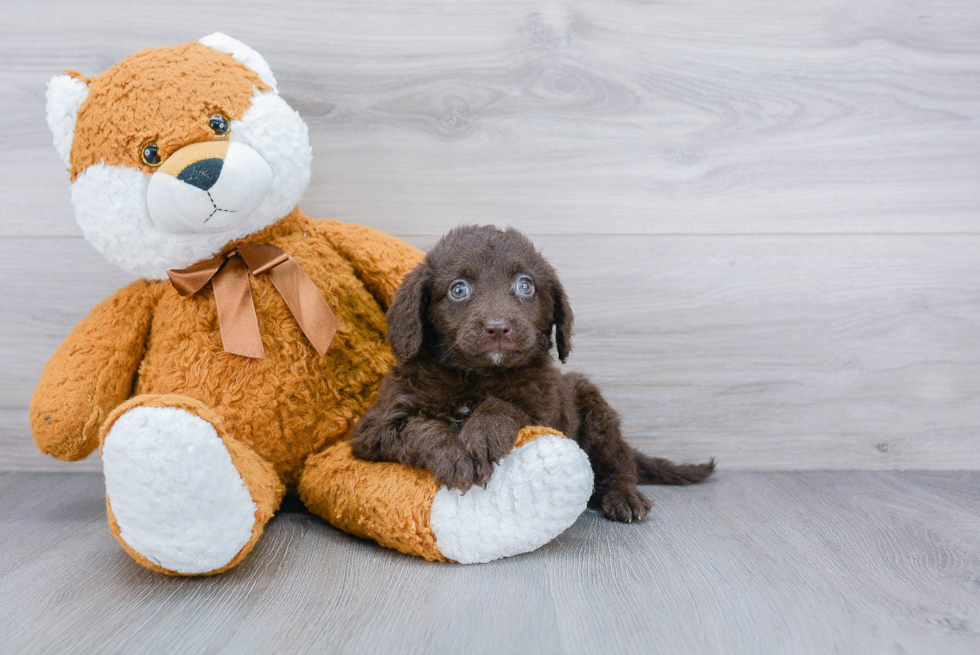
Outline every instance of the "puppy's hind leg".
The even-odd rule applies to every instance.
[[[621,434],[619,417],[615,410],[607,403],[596,386],[584,376],[576,373],[564,375],[564,382],[571,391],[579,422],[575,437],[580,446],[588,455],[595,477],[595,488],[590,504],[601,509],[604,516],[611,520],[630,522],[642,519],[649,511],[653,503],[636,488],[640,477],[634,450],[626,443]]]

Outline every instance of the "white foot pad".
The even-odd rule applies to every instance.
[[[165,569],[186,574],[206,573],[220,568],[230,562],[251,538],[256,507],[215,428],[202,418],[178,408],[136,407],[119,417],[106,437],[102,454],[107,494],[124,542],[152,562]]]
[[[594,477],[586,454],[573,440],[554,435],[544,435],[511,453],[498,464],[486,489],[475,487],[463,494],[443,487],[438,490],[432,504],[430,522],[440,553],[460,563],[481,563],[534,550],[555,538],[571,525],[585,509],[593,490]]]

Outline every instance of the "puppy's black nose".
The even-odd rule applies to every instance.
[[[492,319],[484,322],[484,329],[486,334],[494,340],[500,340],[509,336],[511,329],[511,325],[509,321],[498,319]]]

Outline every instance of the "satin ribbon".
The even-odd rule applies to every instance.
[[[192,296],[198,292],[210,281],[213,287],[222,343],[226,352],[253,358],[264,358],[265,354],[252,297],[249,270],[254,276],[267,275],[280,294],[302,330],[321,357],[325,354],[337,330],[338,322],[333,312],[307,274],[290,255],[275,246],[256,244],[244,244],[229,252],[179,270],[168,271],[171,283],[181,296]]]

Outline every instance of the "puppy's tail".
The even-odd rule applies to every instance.
[[[638,467],[640,484],[685,485],[701,482],[710,476],[715,471],[715,465],[713,457],[708,463],[700,464],[676,464],[666,459],[649,456],[633,448]]]

